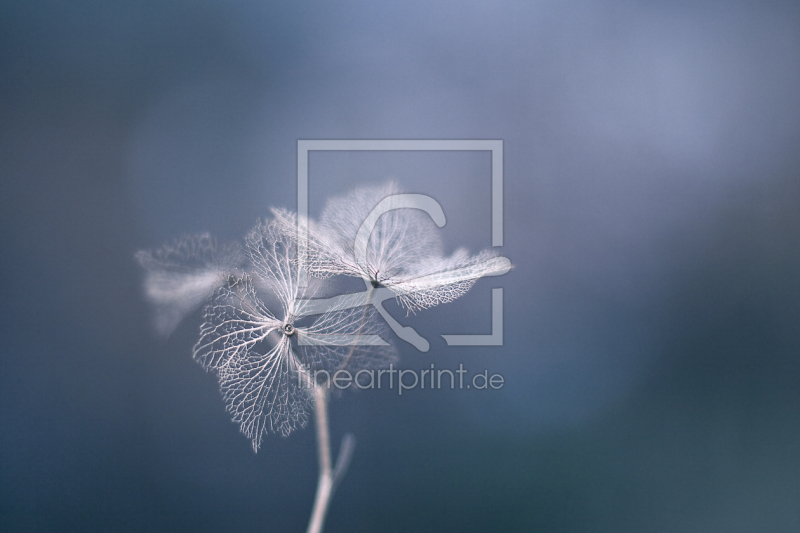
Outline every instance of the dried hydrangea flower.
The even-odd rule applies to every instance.
[[[307,258],[304,265],[311,273],[320,276],[341,274],[363,278],[367,286],[389,288],[407,309],[414,311],[454,300],[465,293],[479,277],[505,274],[510,268],[510,261],[488,250],[473,256],[462,248],[449,256],[443,256],[441,239],[435,225],[444,225],[444,215],[439,205],[432,198],[422,195],[404,195],[392,181],[383,185],[358,188],[349,194],[331,199],[326,203],[319,224],[306,220],[309,229]],[[293,219],[278,214],[279,222],[287,226]]]
[[[309,316],[304,302],[315,295],[314,285],[304,289],[299,286],[296,256],[296,239],[273,222],[260,224],[247,236],[245,249],[249,259],[251,272],[219,289],[206,307],[200,338],[194,348],[194,357],[204,368],[217,372],[227,409],[257,451],[264,433],[271,431],[286,435],[306,423],[314,388],[330,385],[319,381],[321,376],[329,377],[339,369],[354,372],[364,369],[381,368],[394,360],[394,349],[379,337],[383,325],[376,320],[374,311],[364,308],[351,308]],[[273,300],[269,306],[260,294]]]

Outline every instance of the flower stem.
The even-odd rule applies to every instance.
[[[330,384],[314,385],[315,415],[317,434],[318,458],[320,470],[315,500],[308,528],[306,533],[321,533],[323,528],[328,506],[336,487],[346,472],[355,446],[355,436],[348,432],[343,437],[336,463],[332,467],[327,408],[327,388]],[[357,335],[362,335],[367,317],[367,310],[374,292],[374,287],[370,286],[368,296]],[[345,368],[349,362],[357,345],[353,345],[337,370]],[[308,376],[308,383],[313,383]]]
[[[330,441],[328,425],[327,404],[327,391],[324,386],[314,386],[316,428],[317,432],[318,458],[320,470],[316,495],[307,533],[321,533],[327,511],[328,506],[337,485],[347,470],[355,445],[355,437],[349,433],[344,435],[335,466],[332,467]]]

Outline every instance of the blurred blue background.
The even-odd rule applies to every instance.
[[[393,303],[390,311],[432,341],[430,353],[400,345],[402,368],[465,368],[504,375],[501,391],[365,391],[345,394],[331,405],[333,440],[350,430],[359,438],[354,461],[332,504],[326,531],[793,532],[800,531],[800,53],[800,9],[794,2],[644,1],[308,3],[182,1],[84,2],[3,2],[0,6],[0,336],[0,529],[7,531],[302,531],[310,513],[317,471],[313,428],[266,439],[257,455],[226,414],[214,379],[190,359],[201,315],[194,313],[166,340],[155,336],[133,254],[181,236],[208,231],[221,240],[239,239],[271,206],[295,208],[297,139],[503,139],[505,152],[505,245],[497,249],[516,265],[506,276],[482,280],[461,300],[408,317]],[[442,232],[447,249],[491,247],[488,153],[319,153],[310,158],[311,212],[318,216],[327,196],[393,177],[406,190],[436,197],[449,219]],[[504,347],[447,348],[439,334],[489,333],[491,287],[505,287]]]

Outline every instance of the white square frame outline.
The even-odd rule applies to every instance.
[[[297,206],[299,230],[298,249],[300,264],[304,264],[307,255],[308,229],[306,222],[308,218],[308,160],[310,151],[491,151],[492,202],[491,206],[492,224],[492,247],[503,246],[503,140],[371,140],[297,140]],[[503,288],[492,288],[492,333],[488,335],[441,335],[449,346],[498,346],[503,344]],[[299,282],[302,287],[307,284],[307,273],[301,267]]]

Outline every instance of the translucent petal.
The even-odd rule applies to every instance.
[[[230,360],[251,350],[257,343],[265,341],[269,334],[281,328],[282,324],[264,305],[258,297],[251,279],[246,277],[219,289],[213,296],[204,310],[204,321],[200,329],[200,337],[194,347],[194,358],[207,370],[218,370],[228,364]]]
[[[207,234],[180,239],[155,251],[139,251],[135,257],[145,270],[144,290],[147,298],[155,309],[155,325],[158,332],[167,336],[186,315],[192,312],[219,287],[227,282],[229,276],[237,276],[241,271],[243,256],[239,247],[234,245],[220,246]]]
[[[302,384],[296,360],[293,356],[287,336],[282,336],[270,351],[263,355],[250,351],[235,354],[219,372],[219,378],[222,395],[233,421],[239,424],[242,432],[251,440],[254,451],[258,450],[264,433],[271,431],[287,435],[296,428],[305,426],[308,419],[310,397],[308,388]]]
[[[451,256],[422,264],[396,283],[387,287],[398,295],[398,301],[410,311],[414,311],[453,301],[466,293],[479,278],[504,274],[510,270],[511,264],[508,259],[487,250],[471,257],[465,249],[459,249]]]
[[[311,371],[323,370],[332,375],[335,371],[344,370],[354,373],[360,370],[385,368],[397,360],[396,349],[384,339],[388,339],[388,329],[372,305],[324,313],[309,327],[298,330],[298,344],[295,349],[304,365]]]
[[[312,270],[323,270],[327,267],[332,272],[358,276],[368,280],[381,281],[395,277],[411,266],[437,256],[441,254],[441,241],[436,225],[428,214],[418,209],[397,209],[386,212],[378,220],[367,243],[366,264],[360,264],[355,258],[354,244],[359,229],[372,211],[384,198],[402,193],[395,183],[389,182],[379,186],[360,187],[348,194],[330,199],[323,210],[318,233],[309,251],[319,256],[312,258]]]

